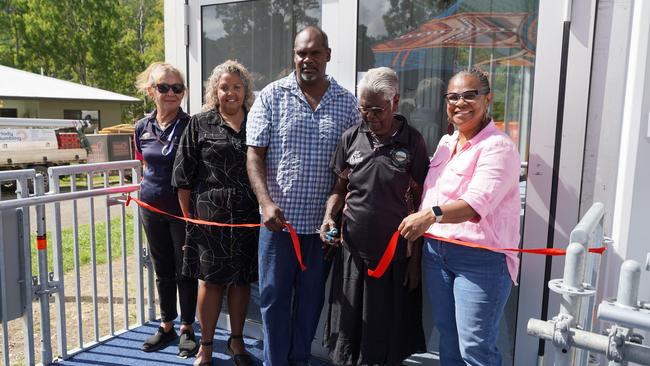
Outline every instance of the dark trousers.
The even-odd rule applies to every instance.
[[[161,321],[166,322],[171,322],[178,316],[176,302],[176,293],[178,289],[181,314],[181,324],[191,325],[195,319],[198,283],[196,279],[189,278],[182,275],[183,253],[182,249],[185,243],[185,223],[177,219],[143,209],[140,212],[156,277],[156,285],[160,303]]]

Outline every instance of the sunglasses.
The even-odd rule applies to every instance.
[[[172,84],[161,83],[155,85],[156,89],[161,93],[164,94],[168,93],[170,89],[172,90],[174,94],[178,94],[183,93],[185,89],[184,85],[180,83]]]
[[[447,103],[452,104],[456,104],[462,99],[467,103],[474,103],[478,97],[478,96],[487,94],[490,92],[488,88],[480,91],[478,90],[468,90],[461,93],[447,93],[443,95]]]

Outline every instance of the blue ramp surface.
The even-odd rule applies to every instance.
[[[154,333],[158,327],[159,323],[150,323],[133,329],[97,346],[78,354],[67,360],[56,362],[60,365],[75,366],[97,365],[105,366],[140,365],[147,366],[170,365],[192,365],[194,358],[182,359],[177,356],[178,351],[177,342],[172,342],[168,347],[153,353],[143,353],[140,349],[145,339]],[[213,350],[213,364],[219,366],[233,366],[232,357],[226,353],[226,343],[230,333],[218,328],[215,332]],[[262,366],[263,342],[255,339],[246,338],[245,343],[248,351],[254,358],[257,365]],[[329,364],[319,359],[313,358],[309,361],[311,366],[329,366]],[[178,334],[178,324],[175,325]],[[196,334],[200,336],[198,328]]]

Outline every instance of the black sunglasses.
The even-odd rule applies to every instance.
[[[475,102],[478,96],[487,94],[491,91],[488,89],[484,89],[480,91],[478,90],[468,90],[461,93],[447,93],[443,95],[448,104],[457,104],[462,98],[466,103],[471,103]]]
[[[173,84],[160,83],[155,85],[156,88],[160,93],[165,94],[171,89],[175,94],[179,94],[185,91],[185,87],[183,84],[179,83]]]

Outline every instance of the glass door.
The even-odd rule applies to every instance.
[[[538,0],[489,1],[477,0],[456,1],[452,0],[358,0],[357,56],[357,81],[370,68],[382,66],[392,67],[400,77],[401,96],[399,110],[424,136],[429,154],[432,155],[441,137],[447,130],[447,118],[443,98],[449,78],[458,71],[477,67],[488,74],[494,96],[490,112],[497,126],[512,138],[519,148],[522,163],[520,191],[522,200],[521,223],[524,215],[529,134],[536,51]],[[513,361],[519,288],[514,286],[502,321],[499,347],[504,357],[504,365],[511,365]],[[437,352],[437,338],[429,311],[425,311],[425,328],[428,332],[428,351]],[[425,304],[424,309],[429,309],[431,305]]]
[[[297,31],[308,25],[321,25],[321,0],[281,0],[227,1],[212,1],[190,2],[191,19],[197,19],[199,25],[194,34],[198,35],[199,45],[198,49],[191,47],[190,54],[194,62],[190,62],[189,77],[193,97],[191,101],[191,112],[196,113],[201,109],[199,104],[209,77],[214,67],[229,59],[237,60],[249,69],[253,78],[255,92],[259,91],[271,82],[288,75],[293,69],[293,40]],[[251,288],[251,302],[248,309],[247,323],[245,331],[248,335],[261,338],[261,316],[259,308],[259,291],[256,282]],[[225,317],[220,317],[219,326],[223,328],[229,327]],[[223,301],[223,313],[228,314],[227,302]]]
[[[230,2],[201,6],[201,79],[204,86],[213,68],[228,59],[237,60],[247,67],[253,75],[255,91],[259,91],[269,83],[287,75],[293,70],[293,40],[297,31],[308,25],[319,25],[321,14],[321,0],[259,0],[257,1]]]

